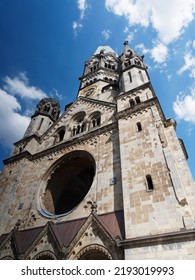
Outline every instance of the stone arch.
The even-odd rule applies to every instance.
[[[65,133],[65,126],[60,127],[56,132],[55,135],[55,143],[57,143],[63,141]]]
[[[90,120],[89,123],[90,121],[89,125],[89,129],[91,129],[97,127],[101,125],[101,113],[98,111],[94,112],[94,113],[90,115],[89,120]]]
[[[34,256],[33,260],[57,260],[57,258],[53,252],[46,250],[48,251],[43,251],[38,253],[38,254]]]
[[[0,259],[1,260],[14,260],[14,258],[10,256],[5,256]]]
[[[86,122],[85,117],[86,119],[86,113],[83,111],[82,111],[78,113],[72,117],[71,122],[72,132],[72,136],[74,136],[83,132],[86,130]]]
[[[76,255],[76,259],[79,260],[111,260],[113,259],[111,254],[110,253],[106,248],[101,245],[97,244],[92,244],[94,245],[89,245],[80,250],[80,252]]]

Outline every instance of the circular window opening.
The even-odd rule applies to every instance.
[[[47,184],[45,194],[43,201],[45,207],[49,213],[56,215],[67,213],[76,207],[84,198],[88,192],[92,184],[95,173],[95,162],[93,157],[89,153],[82,151],[76,151],[66,155],[56,169],[53,170],[51,177]]]

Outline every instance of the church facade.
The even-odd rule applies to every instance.
[[[51,98],[45,98],[39,102],[23,138],[14,144],[14,148],[10,157],[3,161],[5,165],[0,177],[0,259],[103,259],[107,260],[140,259],[195,259],[195,186],[187,161],[187,154],[183,141],[176,136],[176,122],[172,119],[166,119],[152,85],[142,56],[138,56],[125,41],[123,53],[119,56],[108,46],[98,48],[85,64],[76,100],[67,106],[61,115],[58,101]]]

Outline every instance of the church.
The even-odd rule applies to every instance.
[[[64,111],[60,116],[60,106],[58,101],[52,98],[44,98],[38,103],[27,129],[22,139],[15,143],[12,153],[9,158],[4,160],[4,168],[0,176],[0,259],[39,260],[109,260],[168,259],[195,259],[195,185],[187,161],[188,156],[183,141],[176,136],[176,121],[166,118],[151,83],[143,57],[137,54],[125,41],[122,54],[118,56],[110,46],[100,46],[85,63],[76,100],[65,107]]]

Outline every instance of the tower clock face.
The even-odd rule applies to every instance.
[[[91,88],[85,92],[85,96],[87,97],[93,94],[94,90],[94,88]]]
[[[80,96],[89,97],[93,95],[96,91],[97,87],[96,85],[92,85],[94,86],[90,86],[83,88],[85,89],[80,90],[79,94]]]

